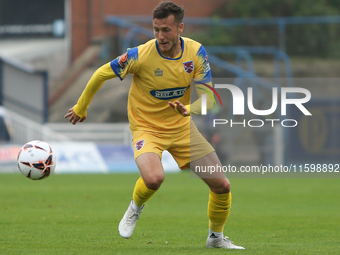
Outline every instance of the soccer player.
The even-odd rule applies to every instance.
[[[128,116],[133,139],[134,153],[135,160],[141,175],[135,185],[131,202],[119,225],[118,231],[122,237],[128,238],[132,235],[139,217],[145,204],[160,187],[165,177],[161,162],[162,152],[167,149],[172,155],[181,169],[221,165],[220,161],[213,148],[201,135],[192,121],[190,115],[200,114],[201,108],[201,96],[203,90],[197,89],[199,99],[190,106],[190,89],[192,89],[191,80],[211,81],[211,72],[206,51],[202,45],[195,41],[181,36],[184,26],[182,22],[185,10],[171,1],[163,1],[153,11],[153,27],[155,38],[137,47],[128,50],[124,54],[99,68],[92,76],[77,103],[65,116],[73,124],[84,121],[86,117],[86,111],[94,95],[106,80],[117,77],[122,80],[129,73],[133,73],[133,79],[128,98]],[[223,229],[229,214],[231,202],[230,182],[223,173],[216,172],[208,177],[201,173],[197,173],[210,188],[208,207],[209,231],[206,247],[233,249],[245,249],[235,245],[223,235]],[[212,108],[213,104],[212,100],[207,100],[208,109]]]

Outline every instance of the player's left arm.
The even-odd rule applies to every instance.
[[[173,110],[179,114],[183,115],[184,117],[189,116],[190,116],[190,105],[186,105],[186,106],[181,103],[180,101],[176,100],[175,103],[174,103],[170,101],[168,102],[169,104],[173,109]]]
[[[214,101],[213,96],[209,91],[208,86],[212,86],[212,81],[210,65],[209,65],[207,52],[206,52],[205,48],[201,45],[195,57],[194,64],[195,69],[194,70],[194,78],[193,87],[194,85],[198,95],[198,99],[193,103],[188,105],[184,105],[178,100],[174,103],[169,101],[169,105],[174,109],[174,111],[184,116],[197,115],[201,113],[202,97],[203,93],[204,94],[210,93],[210,95],[206,97],[207,101],[207,110],[211,110],[214,105]]]
[[[194,85],[197,93],[198,95],[198,99],[191,104],[185,107],[188,107],[190,111],[190,115],[197,115],[201,113],[202,101],[202,95],[204,94],[208,94],[206,97],[207,109],[206,107],[207,111],[208,111],[212,109],[214,105],[214,97],[213,93],[211,93],[207,87],[208,86],[212,86],[212,83],[210,78],[209,81],[202,80],[194,81]]]
[[[196,54],[194,66],[195,66],[193,83],[194,84],[190,85],[195,87],[198,97],[198,99],[189,105],[186,105],[185,108],[189,110],[189,115],[197,115],[201,113],[202,101],[202,94],[210,94],[206,96],[207,106],[207,110],[211,110],[214,105],[214,97],[212,91],[207,87],[212,86],[212,81],[211,70],[208,59],[208,54],[202,44]]]
[[[175,103],[169,101],[169,105],[173,108],[173,110],[179,114],[183,115],[184,117],[188,116],[197,115],[201,113],[202,97],[203,94],[205,94],[209,93],[210,95],[206,97],[207,105],[207,110],[211,110],[214,105],[213,94],[208,91],[209,90],[206,85],[211,86],[212,86],[212,82],[210,81],[211,79],[207,80],[203,80],[199,79],[200,80],[194,81],[194,85],[195,87],[198,95],[198,99],[191,104],[187,105],[183,105],[180,101],[176,100]]]

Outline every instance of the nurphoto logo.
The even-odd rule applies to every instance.
[[[287,105],[295,105],[304,115],[309,116],[313,115],[305,108],[304,104],[306,103],[311,99],[311,95],[310,91],[304,88],[294,87],[281,87],[279,92],[277,87],[273,87],[271,92],[272,96],[271,101],[272,103],[270,109],[256,109],[254,106],[253,91],[253,87],[247,87],[247,106],[250,113],[259,116],[267,116],[272,114],[277,110],[279,93],[281,96],[280,100],[281,104],[281,116],[287,116]],[[265,125],[265,123],[271,123],[271,127],[274,127],[274,122],[280,122],[283,127],[294,127],[298,125],[297,119],[266,119],[261,118],[257,119],[250,119],[248,120],[244,119],[240,122],[236,122],[231,119],[213,119],[213,128],[217,125],[223,125],[228,124],[232,127],[238,125],[253,127],[261,127]],[[227,89],[231,92],[233,116],[245,116],[245,97],[243,91],[235,85],[229,84],[215,84],[214,88],[206,84],[203,84],[212,91],[218,98],[222,106],[222,101],[219,95],[215,89]],[[201,115],[207,115],[207,101],[206,94],[202,94],[201,111]],[[209,90],[199,87],[197,88],[202,89],[216,102],[213,95]],[[298,98],[292,96],[298,94],[303,96]]]

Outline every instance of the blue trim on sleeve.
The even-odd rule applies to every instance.
[[[119,63],[120,58],[122,55],[118,57],[110,62],[110,65],[113,71],[120,79],[120,80],[124,80],[123,79],[120,74],[123,73],[124,69],[128,67],[127,66],[133,58],[133,60],[138,60],[138,47],[133,47],[135,48],[129,49],[127,51],[127,55],[126,66],[124,60],[124,65],[121,66]]]
[[[110,62],[110,65],[113,71],[117,76],[118,77],[119,77],[121,81],[123,80],[118,72],[118,70],[116,69],[120,68],[119,64],[118,63],[118,58],[115,59]]]
[[[207,53],[203,45],[201,45],[197,53],[197,55],[199,55],[205,58],[206,55],[207,57]]]
[[[205,77],[202,79],[194,78],[194,84],[202,84],[212,82],[212,77]]]
[[[205,73],[204,78],[209,78],[213,77],[211,75],[211,70],[208,60],[208,56],[206,51],[203,45],[201,45],[197,53],[197,56],[203,59],[203,66],[204,64],[203,70],[204,72],[202,73]],[[208,69],[207,70],[207,71],[204,70]]]
[[[133,47],[135,48],[128,49],[128,59],[133,59],[138,60],[138,47]]]

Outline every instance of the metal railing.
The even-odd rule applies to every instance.
[[[289,57],[286,52],[279,50],[275,47],[259,46],[250,46],[246,47],[242,46],[237,47],[235,46],[206,46],[205,48],[209,54],[219,55],[222,54],[236,54],[236,63],[238,67],[243,68],[243,62],[246,62],[246,70],[250,72],[254,73],[254,63],[252,55],[270,55],[274,56],[274,78],[280,78],[281,74],[281,60],[283,63],[285,76],[289,79],[293,77],[292,73],[291,62]]]
[[[101,143],[105,143],[122,144],[127,145],[131,144],[131,133],[129,127],[129,123],[80,123],[76,125],[72,125],[69,123],[50,123],[46,125],[52,130],[60,134],[62,134],[68,137],[74,141],[83,141]]]
[[[6,109],[6,114],[2,117],[4,117],[6,121],[7,127],[10,137],[10,142],[16,144],[23,144],[29,141],[34,140],[42,140],[47,142],[54,141],[70,141],[71,139],[67,136],[54,131],[45,124],[41,124],[25,117],[10,110]]]
[[[64,123],[50,123],[40,124],[10,110],[6,109],[5,114],[1,117],[5,119],[6,126],[10,138],[8,143],[17,144],[23,144],[32,140],[42,140],[48,142],[56,141],[60,142],[70,141],[83,142],[108,143],[130,145],[131,143],[131,134],[128,123],[81,123],[76,125],[72,125],[68,122]]]
[[[286,51],[286,42],[287,26],[290,25],[322,24],[340,24],[340,16],[308,16],[304,17],[282,17],[260,18],[213,18],[191,17],[184,17],[184,23],[189,25],[210,26],[222,26],[226,27],[241,26],[277,26],[279,40],[278,47],[280,51]],[[140,16],[122,15],[117,17],[128,21],[140,24],[149,24],[152,20],[152,16]],[[109,21],[110,15],[107,20],[107,22]]]

